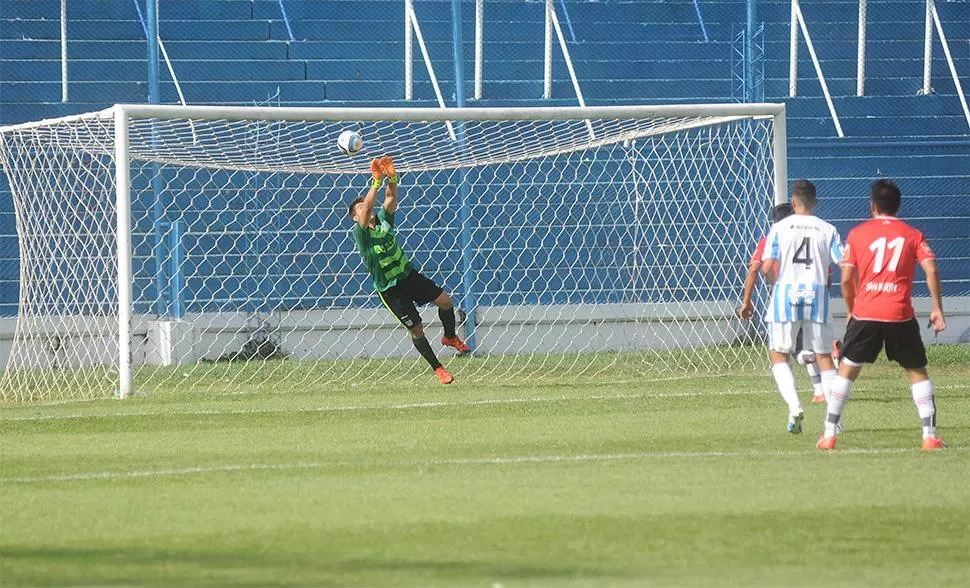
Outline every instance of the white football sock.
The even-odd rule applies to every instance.
[[[823,383],[818,366],[814,361],[810,363],[806,363],[806,369],[812,382],[814,395],[818,396],[823,394]]]
[[[827,401],[829,400],[831,388],[839,372],[833,369],[831,370],[826,370],[821,372],[820,377],[823,392]]]
[[[790,365],[786,362],[773,364],[772,369],[772,373],[780,394],[789,407],[790,415],[797,415],[803,411],[798,398],[794,377]]]
[[[843,411],[852,391],[852,381],[837,375],[831,381],[829,389],[829,395],[827,407],[827,414],[825,424],[825,436],[835,436],[837,433],[837,427],[841,420]]]
[[[923,438],[936,437],[935,400],[932,384],[930,380],[925,380],[912,385],[912,396],[918,411],[923,431]]]

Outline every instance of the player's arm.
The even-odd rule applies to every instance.
[[[766,239],[762,238],[758,243],[752,256],[745,279],[744,287],[741,304],[737,312],[739,317],[746,320],[752,318],[754,313],[754,309],[752,301],[753,292],[758,280],[760,268],[762,264],[761,259],[763,255]]]
[[[847,321],[852,318],[856,293],[858,286],[858,281],[856,272],[857,258],[856,248],[852,245],[856,238],[856,234],[854,230],[849,234],[844,246],[840,251],[840,266],[841,272],[840,287],[847,314]]]
[[[842,296],[846,307],[847,315],[847,319],[852,318],[857,286],[855,267],[849,264],[844,263],[841,267],[841,278],[840,283]]]
[[[380,167],[378,158],[371,161],[371,171],[372,175],[371,186],[366,194],[362,203],[363,209],[358,218],[358,223],[365,228],[369,225],[371,219],[376,205],[376,197],[383,180],[383,172]]]
[[[752,301],[753,292],[758,280],[760,267],[763,264],[759,261],[752,260],[748,267],[747,274],[745,280],[741,304],[738,310],[738,316],[743,319],[751,319],[754,313],[754,309]]]
[[[941,284],[937,266],[935,258],[928,258],[921,261],[920,265],[925,271],[927,278],[927,283],[932,302],[933,308],[930,315],[930,324],[936,332],[940,332],[944,330],[946,325],[942,307]]]
[[[393,160],[389,157],[385,157],[380,160],[380,165],[382,173],[387,179],[387,186],[384,199],[383,208],[389,213],[394,213],[398,207],[398,177],[394,167]]]
[[[773,285],[775,281],[776,268],[779,254],[778,238],[776,227],[772,227],[765,240],[765,245],[762,257],[761,272],[768,284]]]

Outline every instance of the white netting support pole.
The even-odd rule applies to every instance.
[[[484,0],[476,0],[475,27],[475,44],[474,99],[478,100],[482,99],[483,93],[483,34],[484,12]]]
[[[805,39],[811,59],[822,89],[824,97],[834,124],[838,137],[844,137],[840,120],[837,113],[825,78],[806,24],[797,1],[795,7],[797,20],[800,27],[801,32]]]
[[[923,79],[922,95],[929,95],[933,92],[931,84],[932,66],[933,19],[932,15],[933,9],[933,0],[925,0],[924,48]]]
[[[413,100],[413,28],[411,19],[411,15],[413,11],[412,5],[412,0],[405,0],[405,54],[404,58],[405,62],[405,100]]]
[[[61,84],[62,96],[61,101],[66,103],[69,99],[68,94],[68,55],[67,44],[68,40],[67,33],[67,0],[61,0],[60,7],[60,28],[61,62]]]
[[[932,9],[933,18],[941,43],[954,84],[968,125],[970,125],[970,109],[960,81],[940,19],[934,3]]]
[[[791,5],[790,32],[789,78],[789,97],[797,97],[797,73],[798,51],[798,0],[792,0]]]
[[[131,336],[133,305],[132,243],[129,135],[129,116],[123,107],[116,106],[114,111],[115,135],[115,178],[117,225],[117,256],[118,282],[117,286],[118,304],[118,363],[119,375],[117,397],[124,399],[132,394],[132,371]]]
[[[445,103],[424,38],[412,4],[408,3],[409,13],[409,19],[413,26],[413,28],[433,89],[440,108],[445,108]],[[451,140],[456,142],[457,138],[451,121],[445,121]]]
[[[773,124],[772,149],[774,168],[773,174],[774,190],[774,204],[781,204],[788,201],[787,174],[787,127],[786,112],[783,107],[781,112],[774,115],[772,120]]]
[[[553,4],[549,3],[546,8],[551,12],[547,15],[553,24],[567,67],[568,72],[580,107],[585,107],[586,105],[579,83],[563,33]],[[589,120],[585,120],[589,135],[591,140],[595,140],[595,132]]]
[[[857,87],[856,94],[860,97],[864,95],[865,75],[866,43],[867,26],[866,22],[867,18],[866,14],[867,0],[859,0],[858,26],[857,69]]]
[[[548,99],[552,97],[552,49],[553,45],[552,32],[551,10],[553,9],[553,0],[545,0],[545,23],[544,46],[544,73],[543,98]]]

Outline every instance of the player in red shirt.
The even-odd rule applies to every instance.
[[[878,180],[871,185],[870,194],[872,219],[854,228],[847,237],[843,259],[841,287],[849,318],[843,344],[839,375],[832,384],[824,433],[817,446],[826,450],[835,449],[838,423],[863,363],[873,363],[885,344],[888,359],[898,362],[907,371],[912,386],[911,390],[922,424],[924,450],[942,449],[946,447],[936,433],[935,403],[932,385],[926,370],[927,358],[911,299],[916,263],[924,269],[933,307],[929,319],[930,326],[938,333],[946,327],[942,306],[940,281],[934,254],[922,233],[895,217],[901,205],[901,192],[892,180]]]
[[[745,282],[741,304],[737,312],[740,319],[749,320],[754,317],[753,293],[759,278],[766,237],[762,237],[758,242],[750,260]],[[804,351],[802,345],[802,332],[799,331],[796,342],[795,357],[797,362],[805,366],[813,385],[813,402],[825,402],[821,373],[816,363],[815,354],[809,351]],[[771,208],[771,223],[776,223],[786,218],[794,213],[790,203],[781,203]]]

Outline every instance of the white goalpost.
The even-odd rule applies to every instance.
[[[10,401],[91,398],[182,390],[229,391],[249,385],[272,392],[311,387],[430,382],[431,372],[409,344],[408,336],[375,295],[351,237],[346,205],[367,190],[371,157],[392,155],[401,178],[398,240],[417,268],[451,292],[460,314],[460,332],[475,349],[471,357],[440,356],[460,382],[627,381],[644,378],[731,372],[762,366],[764,356],[755,331],[734,318],[750,251],[767,229],[770,205],[787,200],[785,110],[781,103],[563,108],[378,109],[122,105],[85,115],[0,127],[0,159],[14,200],[20,253],[20,295],[16,331],[0,384],[0,398]],[[351,128],[365,139],[362,153],[350,159],[337,149],[336,136]],[[441,337],[436,312],[422,311],[431,342]]]

